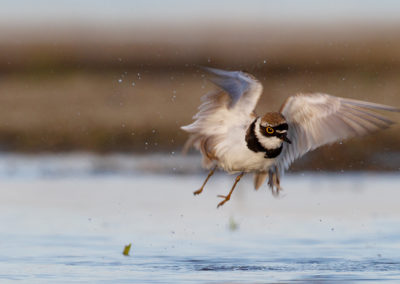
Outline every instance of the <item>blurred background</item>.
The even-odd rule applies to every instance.
[[[76,1],[2,1],[0,13],[0,150],[5,153],[14,152],[34,153],[84,151],[99,153],[150,153],[172,151],[179,152],[187,136],[178,127],[189,123],[199,104],[201,95],[214,88],[195,66],[202,65],[228,69],[242,69],[254,74],[264,85],[264,92],[257,110],[259,114],[279,108],[286,97],[299,92],[319,92],[400,106],[400,3],[394,0],[374,1],[282,1],[162,1]],[[400,162],[400,128],[396,126],[390,130],[324,148],[296,163],[292,169],[346,169],[397,170]],[[391,116],[398,122],[399,116]]]
[[[202,283],[330,283],[337,281],[354,284],[364,280],[399,283],[400,187],[400,125],[395,123],[390,129],[320,148],[295,162],[287,175],[282,179],[283,192],[278,199],[271,195],[266,184],[255,193],[250,174],[242,179],[229,202],[217,210],[218,194],[227,194],[235,177],[221,172],[212,177],[201,195],[194,197],[192,192],[198,189],[205,177],[199,154],[192,150],[186,157],[179,154],[188,135],[179,128],[191,122],[203,94],[215,88],[196,66],[201,65],[232,70],[245,70],[255,75],[264,85],[264,93],[256,110],[259,114],[277,110],[288,96],[301,92],[320,92],[400,107],[400,1],[343,0],[259,1],[210,0],[194,1],[162,0],[135,1],[75,0],[0,0],[0,281],[24,280],[28,283],[80,282],[87,283],[192,283],[198,281]],[[123,247],[131,242],[130,257],[122,255]],[[400,113],[387,113],[393,121],[400,122]]]

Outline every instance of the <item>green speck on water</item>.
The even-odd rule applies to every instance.
[[[125,256],[129,256],[130,251],[131,247],[131,243],[129,244],[124,247],[123,254]]]
[[[239,226],[239,224],[235,221],[233,217],[230,217],[229,222],[229,229],[230,231],[234,231],[238,230]]]

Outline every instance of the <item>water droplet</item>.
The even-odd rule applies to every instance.
[[[118,83],[122,83],[123,80],[120,78],[119,80],[118,78]]]

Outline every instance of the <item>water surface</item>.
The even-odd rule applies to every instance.
[[[218,174],[213,177],[202,195],[196,197],[191,194],[202,182],[206,174],[198,171],[196,160],[156,156],[149,159],[142,157],[102,157],[76,155],[39,157],[5,156],[0,160],[0,282],[7,283],[17,279],[27,283],[68,283],[72,282],[101,283],[294,283],[376,282],[395,283],[400,282],[400,177],[398,173],[386,174],[363,173],[295,174],[285,176],[282,183],[285,190],[279,198],[273,198],[265,186],[257,192],[253,190],[251,177],[244,178],[228,203],[216,210],[219,200],[215,195],[227,193],[233,181],[233,176]],[[132,242],[131,256],[122,256],[123,246]]]

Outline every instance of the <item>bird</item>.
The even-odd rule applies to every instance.
[[[388,128],[395,122],[385,116],[376,112],[378,110],[400,112],[399,108],[381,104],[330,95],[322,93],[299,93],[288,97],[277,112],[268,112],[261,116],[257,115],[254,110],[263,91],[263,85],[252,75],[243,71],[230,71],[207,67],[201,67],[209,74],[206,78],[216,85],[217,89],[201,97],[202,102],[193,118],[194,122],[180,128],[189,133],[189,137],[183,148],[184,153],[192,146],[201,152],[203,160],[202,164],[204,168],[210,170],[200,189],[194,191],[194,195],[201,194],[208,181],[217,169],[223,170],[229,174],[238,174],[228,194],[224,195],[217,195],[224,200],[218,203],[217,208],[229,201],[237,184],[245,174],[252,173],[254,177],[254,187],[257,191],[268,177],[268,185],[273,195],[277,196],[281,190],[280,181],[284,173],[294,161],[309,152],[323,145],[341,141],[347,138],[364,135],[371,132]]]

